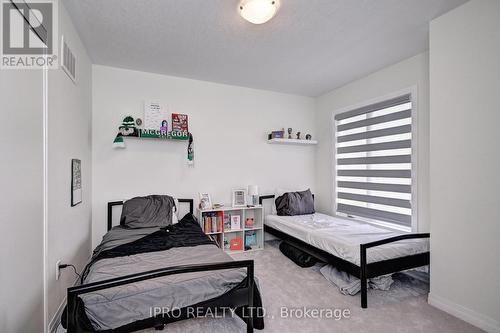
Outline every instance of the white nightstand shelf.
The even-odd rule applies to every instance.
[[[198,216],[199,222],[206,235],[208,235],[225,251],[230,254],[239,253],[250,251],[260,250],[264,248],[263,211],[263,206],[247,207],[233,207],[229,206],[216,209],[212,209],[198,210]],[[231,216],[239,216],[241,228],[231,230]],[[231,243],[238,243],[242,244],[243,249],[235,249],[231,250]],[[253,225],[248,227],[246,223],[247,219],[253,219]]]

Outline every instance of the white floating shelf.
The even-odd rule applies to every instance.
[[[270,144],[280,144],[299,145],[317,145],[319,141],[314,140],[296,139],[288,139],[276,138],[274,139],[269,139],[268,142]]]

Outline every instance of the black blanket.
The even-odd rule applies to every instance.
[[[94,263],[102,259],[133,255],[148,252],[162,251],[177,247],[197,246],[199,245],[214,244],[203,232],[196,219],[192,214],[188,214],[177,223],[161,229],[135,241],[115,247],[111,249],[103,251],[93,258],[91,262],[86,266],[82,275],[82,284],[90,268]],[[77,324],[79,332],[94,332],[90,321],[86,315],[83,302],[80,298],[78,298],[77,311]],[[252,311],[254,315],[254,327],[257,329],[264,329],[264,324],[263,317],[257,315],[260,311],[254,310],[262,308],[261,296],[257,287],[254,288],[254,302]],[[120,332],[136,330],[154,326],[158,319],[156,318],[150,318],[113,330],[99,331],[102,332]],[[67,314],[65,309],[62,315],[61,323],[65,329],[66,327]],[[243,314],[248,312],[241,308],[235,311],[244,321]],[[227,293],[229,294],[244,285],[246,281],[242,281],[242,283]],[[213,299],[202,303],[207,303],[218,300]]]
[[[170,225],[139,239],[135,241],[118,246],[101,252],[91,260],[84,270],[81,282],[82,284],[91,266],[96,262],[102,259],[128,256],[143,253],[161,251],[167,250],[176,247],[183,247],[214,244],[203,232],[195,218],[192,214],[188,214],[176,224]]]

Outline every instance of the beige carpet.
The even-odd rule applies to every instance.
[[[427,304],[425,295],[417,283],[417,288],[399,283],[388,292],[370,290],[368,297],[368,309],[361,309],[359,296],[344,296],[319,273],[317,267],[309,268],[301,268],[297,266],[280,253],[276,242],[267,242],[265,250],[234,255],[234,259],[254,259],[267,316],[264,330],[255,332],[269,333],[320,332],[350,333],[357,332],[396,332],[400,333],[411,332],[441,333],[478,332],[482,331]],[[170,333],[196,333],[200,332],[225,333],[246,332],[245,325],[238,317],[219,319],[192,319],[168,325],[164,331]],[[314,319],[297,319],[281,318],[280,307],[298,308],[337,309],[349,309],[351,317],[338,320],[332,318]]]

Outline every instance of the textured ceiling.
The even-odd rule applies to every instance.
[[[156,73],[309,96],[317,96],[377,70],[426,50],[428,46],[429,21],[467,1],[463,0],[281,0],[281,7],[276,17],[264,25],[254,25],[242,20],[237,11],[238,0],[63,0],[81,36],[94,63]]]

